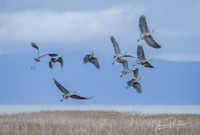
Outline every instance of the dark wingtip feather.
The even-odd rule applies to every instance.
[[[61,56],[58,58],[58,61],[61,65],[61,69],[64,65],[64,62],[62,57]]]
[[[51,59],[49,62],[49,68],[52,69],[53,69],[53,65]]]
[[[116,42],[115,38],[113,37],[115,36],[111,36],[110,39],[112,43]]]
[[[53,78],[54,83],[56,84],[56,82],[57,82],[55,78]]]
[[[141,15],[140,18],[146,18],[145,15]]]
[[[37,45],[33,42],[31,42],[31,46],[34,48],[39,49]]]

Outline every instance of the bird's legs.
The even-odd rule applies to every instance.
[[[115,59],[113,63],[112,64],[113,66],[116,61]]]
[[[35,70],[35,68],[38,62],[36,60],[31,67],[32,70]]]
[[[122,71],[122,74],[119,76],[122,77],[127,74],[131,72],[131,70],[125,70],[127,71]]]
[[[115,61],[116,63],[117,57],[115,57],[114,62],[111,64],[114,65]]]
[[[137,64],[141,64],[143,62],[138,60],[135,65],[134,63],[132,66],[136,66]]]
[[[63,99],[60,99],[60,102],[63,102]]]
[[[141,63],[149,62],[155,59],[159,59],[157,57],[153,57],[147,60],[141,61],[137,61],[135,65],[134,63],[132,66],[136,66],[138,64],[143,64]]]
[[[120,78],[124,76],[126,74],[122,74],[121,73]]]
[[[141,39],[142,40],[146,37],[144,36],[148,33],[143,33],[145,34],[140,34],[140,36],[138,40],[137,41],[138,43]]]
[[[119,54],[118,56],[114,56],[114,62],[111,64],[114,65],[114,63],[120,58]]]
[[[122,75],[119,76],[122,77],[125,75],[135,71],[137,69],[135,68],[131,69],[125,71],[122,71]]]
[[[119,54],[121,55],[114,56],[114,62],[112,64],[113,66],[115,62],[121,59],[122,56],[123,58],[124,54]]]

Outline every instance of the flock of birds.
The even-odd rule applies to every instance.
[[[137,56],[138,59],[135,64],[131,65],[135,68],[130,69],[128,63],[128,61],[123,57],[127,57],[136,58],[135,56],[133,56],[127,52],[126,53],[122,53],[120,49],[119,45],[115,38],[111,35],[110,39],[113,45],[115,54],[114,57],[114,61],[112,64],[113,66],[115,62],[119,63],[123,65],[123,70],[121,75],[119,76],[121,77],[132,72],[133,72],[133,76],[135,77],[127,81],[127,84],[126,88],[132,87],[135,88],[138,93],[142,93],[142,90],[141,85],[139,81],[145,77],[143,76],[139,76],[139,69],[134,67],[138,64],[142,65],[147,68],[154,68],[150,63],[153,59],[157,59],[154,57],[147,59],[146,60],[144,50],[142,45],[138,45],[137,48]],[[153,39],[152,34],[156,32],[156,29],[154,29],[150,32],[147,25],[146,19],[144,15],[141,15],[139,19],[139,25],[140,31],[141,33],[139,39],[136,41],[138,42],[143,39],[146,43],[146,44],[153,48],[161,48],[161,46]],[[36,58],[34,58],[34,62],[32,66],[31,65],[31,69],[35,69],[38,62],[40,62],[40,59],[44,57],[44,56],[48,56],[50,57],[49,64],[49,69],[53,69],[54,64],[58,62],[62,68],[64,64],[62,56],[59,55],[55,53],[41,54],[40,55],[39,48],[36,44],[32,42],[31,44],[33,48],[37,49],[38,54]],[[54,79],[53,79],[55,84],[59,90],[63,93],[64,93],[63,98],[60,100],[62,103],[63,99],[73,98],[76,99],[91,99],[92,97],[89,98],[80,96],[75,93],[77,93],[81,92],[79,91],[71,92]],[[100,69],[100,66],[98,60],[94,55],[94,51],[90,54],[86,54],[84,58],[83,59],[83,63],[85,64],[89,62],[94,65],[97,69]]]

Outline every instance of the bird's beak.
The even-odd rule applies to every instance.
[[[95,53],[95,51],[92,51],[92,55],[96,54]]]
[[[153,29],[152,32],[152,34],[158,31],[157,29]]]
[[[153,57],[153,59],[160,59],[157,57]]]
[[[73,93],[80,93],[80,90],[78,90]]]
[[[136,66],[136,64],[131,65],[134,66]]]
[[[149,60],[151,61],[155,59],[160,59],[157,57],[153,57]]]

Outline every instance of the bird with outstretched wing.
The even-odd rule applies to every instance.
[[[146,59],[145,56],[144,50],[142,45],[138,45],[137,50],[137,56],[139,60],[138,59],[137,64],[140,64],[144,66],[144,67],[153,68],[153,66],[148,62],[152,60],[152,58],[149,60]]]
[[[100,65],[97,58],[95,57],[94,56],[94,52],[93,50],[92,54],[86,54],[84,58],[83,59],[83,64],[85,64],[89,62],[93,64],[97,69],[100,69]]]
[[[139,26],[141,33],[140,39],[144,39],[145,42],[150,46],[154,48],[161,48],[161,46],[153,39],[152,35],[155,31],[155,28],[151,33],[149,30],[147,24],[146,19],[144,15],[143,15],[141,16],[140,17],[139,22]]]
[[[54,79],[53,79],[55,84],[59,90],[63,93],[64,93],[63,98],[64,99],[68,99],[69,97],[75,99],[81,99],[79,100],[84,99],[91,99],[92,97],[89,98],[77,95],[78,94],[74,94],[79,92],[81,91],[76,91],[72,93],[64,87],[58,82]],[[63,101],[62,98],[61,101]]]

